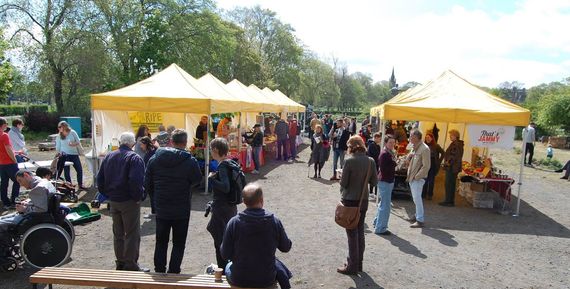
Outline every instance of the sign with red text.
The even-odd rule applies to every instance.
[[[470,139],[470,145],[476,147],[488,147],[499,148],[512,149],[515,135],[515,126],[504,126],[482,125],[468,125],[468,131]]]

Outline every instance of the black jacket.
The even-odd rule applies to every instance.
[[[200,169],[196,160],[191,154],[183,150],[169,147],[165,147],[157,150],[154,156],[150,159],[146,170],[145,179],[145,188],[148,193],[154,197],[157,218],[173,220],[189,218],[191,206],[191,187],[200,183],[202,177]]]
[[[253,137],[253,139],[251,145],[254,147],[258,147],[263,146],[263,140],[264,136],[263,132],[258,132],[260,133],[254,132]]]

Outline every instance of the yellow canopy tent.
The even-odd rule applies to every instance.
[[[99,110],[126,111],[151,111],[208,114],[240,111],[238,110],[247,103],[227,93],[215,93],[216,88],[202,85],[194,78],[176,64],[172,64],[167,68],[148,78],[126,87],[103,93],[92,94],[91,98],[92,110]]]
[[[254,112],[277,112],[281,111],[281,106],[267,98],[261,94],[252,92],[249,88],[238,80],[234,79],[226,85],[229,91],[235,95],[239,95],[243,98],[247,98],[251,101],[260,104]]]
[[[267,93],[271,92],[272,93],[279,99],[285,103],[287,103],[289,112],[303,112],[305,111],[305,107],[291,99],[279,90],[277,88],[275,91],[271,91],[269,88],[265,88],[261,91],[266,91]]]
[[[205,74],[205,75],[198,79],[198,82],[201,87],[201,91],[204,91],[208,95],[214,95],[221,96],[224,98],[232,98],[239,103],[239,111],[237,107],[233,107],[233,112],[240,111],[238,112],[254,112],[263,111],[264,106],[265,104],[250,96],[249,95],[236,92],[210,73]]]
[[[530,117],[530,111],[486,92],[462,78],[448,69],[437,78],[423,85],[413,88],[398,95],[386,103],[371,109],[371,115],[379,115],[381,119],[400,120],[412,120],[457,123],[491,124],[521,126],[528,124]]]
[[[399,94],[392,99],[378,106],[371,108],[370,112],[372,116],[378,116],[382,121],[381,128],[383,134],[385,129],[384,120],[415,120],[430,123],[445,123],[446,129],[463,127],[463,134],[465,138],[465,129],[467,124],[514,126],[524,126],[528,124],[530,119],[530,111],[486,92],[451,71],[447,70],[438,77],[420,86],[415,87]],[[520,193],[522,181],[523,160],[521,160],[520,176],[519,177],[516,215],[519,215],[520,203]],[[526,151],[523,144],[522,151]],[[443,142],[448,138],[444,137]]]
[[[186,128],[191,142],[194,131],[202,115],[210,116],[210,114],[239,112],[243,109],[255,109],[257,104],[226,91],[225,85],[221,86],[211,77],[207,77],[202,81],[197,80],[177,65],[173,64],[167,68],[148,78],[126,87],[103,93],[91,94],[92,116],[92,128],[93,158],[97,158],[100,152],[104,152],[107,146],[124,131],[133,131],[133,125],[138,121],[142,123],[152,123],[154,128],[160,124],[167,125],[172,124],[179,128]],[[206,175],[208,172],[208,152],[206,148]]]

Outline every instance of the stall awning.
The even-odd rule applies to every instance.
[[[208,88],[200,83],[184,70],[174,63],[167,68],[148,78],[126,87],[104,93],[92,94],[91,99],[92,110],[131,111],[152,111],[208,114],[240,111],[245,102],[227,93],[216,93],[216,88]]]
[[[263,95],[256,92],[252,92],[249,88],[242,83],[236,79],[226,84],[227,89],[234,94],[239,95],[245,98],[248,98],[249,100],[258,104],[258,110],[250,110],[250,112],[281,112],[281,106],[275,103],[268,99]]]
[[[398,95],[386,103],[371,109],[371,115],[380,115],[381,119],[396,120],[412,120],[457,123],[466,123],[526,126],[530,119],[530,111],[486,92],[457,75],[453,72],[448,70],[437,78],[423,85],[413,88]]]

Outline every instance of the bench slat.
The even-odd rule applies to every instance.
[[[117,288],[134,289],[191,288],[200,289],[223,288],[231,288],[224,276],[222,282],[215,282],[213,275],[198,275],[176,274],[152,273],[129,271],[124,271],[93,269],[59,268],[49,268],[44,268],[30,276],[30,282],[37,284],[55,284],[85,286],[113,287]]]

